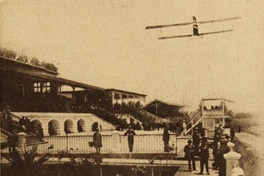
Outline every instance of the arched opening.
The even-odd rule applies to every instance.
[[[78,132],[85,132],[85,121],[83,119],[79,119],[81,120],[78,120],[77,124],[77,128]]]
[[[34,130],[37,126],[41,125],[42,127],[42,122],[38,120],[33,120],[31,121],[33,129]]]
[[[92,131],[96,131],[96,130],[99,126],[98,122],[94,122],[92,125]]]
[[[54,120],[51,120],[48,124],[48,131],[50,136],[54,135],[58,135],[61,133],[59,132],[60,130],[59,122],[58,121],[53,119]]]
[[[38,120],[34,120],[31,122],[32,126],[32,130],[40,140],[41,139],[45,136],[44,135],[42,125],[42,123]]]
[[[73,121],[69,119],[65,121],[64,124],[64,131],[66,134],[73,133],[74,133],[73,122]]]

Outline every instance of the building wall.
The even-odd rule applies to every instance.
[[[64,125],[67,120],[73,123],[68,126],[72,134],[78,134],[79,132],[78,131],[77,124],[79,120],[83,120],[85,122],[84,129],[85,132],[91,132],[92,130],[92,124],[96,122],[98,122],[98,124],[102,126],[102,130],[105,131],[110,131],[115,129],[115,126],[111,124],[92,114],[87,113],[87,114],[67,113],[42,113],[22,112],[13,112],[16,116],[23,117],[23,116],[27,117],[32,121],[39,121],[41,124],[43,129],[44,135],[45,136],[49,136],[49,125],[47,124],[53,120],[54,122],[58,122],[56,128],[58,130],[58,134],[61,135],[66,135],[65,131],[64,130]]]

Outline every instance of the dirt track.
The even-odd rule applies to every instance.
[[[237,133],[236,136],[235,142],[236,146],[235,147],[235,151],[236,151],[242,155],[240,162],[241,166],[244,170],[246,176],[263,176],[264,174],[264,137],[259,137],[246,133]]]

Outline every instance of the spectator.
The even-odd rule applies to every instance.
[[[93,135],[93,139],[94,145],[96,149],[96,153],[100,153],[100,149],[102,146],[102,137],[99,131],[99,129],[98,127]]]
[[[221,143],[219,150],[219,155],[218,159],[219,167],[219,176],[226,176],[226,161],[224,157],[224,154],[228,153],[230,151],[228,147],[227,146],[228,140],[224,138],[222,140],[221,138],[220,145]]]
[[[27,133],[29,133],[31,130],[31,123],[29,119],[27,118],[29,117],[25,117],[25,125]]]
[[[10,106],[8,104],[6,107],[6,114],[11,116],[12,112],[11,114]]]
[[[134,137],[135,134],[136,136],[136,134],[132,128],[131,126],[127,127],[130,128],[124,133],[126,134],[123,134],[128,136],[128,142],[129,152],[133,152]]]
[[[13,129],[13,120],[10,114],[7,114],[7,127],[8,131],[12,131]]]
[[[38,131],[37,136],[41,141],[44,137],[43,129],[41,125],[42,124],[38,124],[37,129],[38,127]]]
[[[230,136],[232,142],[235,136],[235,131],[234,127],[231,127],[230,130]]]
[[[23,116],[19,121],[19,122],[21,129],[24,124],[25,126],[25,117]]]
[[[238,133],[242,132],[241,131],[241,125],[238,125]]]
[[[194,145],[193,145],[191,140],[188,140],[188,144],[184,147],[185,159],[189,160],[188,161],[189,170],[191,171],[191,166],[192,164],[193,170],[196,170],[196,168],[194,156]]]
[[[198,134],[198,129],[199,128],[195,127],[192,135],[194,148],[195,152],[195,156],[196,154],[198,157],[199,153],[199,146],[200,140]]]
[[[169,144],[170,136],[169,131],[167,125],[164,129],[163,135],[164,147],[164,152],[169,152],[168,148]]]
[[[203,174],[204,165],[205,165],[207,174],[209,175],[210,174],[209,171],[208,161],[209,159],[209,145],[207,141],[207,138],[205,137],[203,137],[200,145],[200,173],[198,174]]]

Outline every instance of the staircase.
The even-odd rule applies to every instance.
[[[165,122],[169,121],[165,119],[150,113],[148,111],[141,109],[142,110],[137,110],[137,112],[141,117],[143,119],[139,119],[136,115],[135,119],[136,118],[141,121],[148,120],[146,121],[153,120],[156,122]]]
[[[1,118],[1,143],[3,142],[7,142],[9,136],[14,136],[13,131],[10,131],[10,129],[8,129],[8,124],[7,119],[5,119],[2,115]],[[36,134],[32,133],[33,132],[28,132],[26,138],[26,145],[29,146],[41,144],[44,144],[49,143],[37,138]],[[19,123],[20,117],[17,116],[13,114],[11,114],[12,120],[12,128],[18,132],[25,132],[26,134],[26,130],[22,128],[21,127]]]
[[[200,112],[198,112],[191,120],[187,125],[187,127],[190,127],[186,130],[186,134],[189,134],[194,127],[197,126],[200,121],[201,123],[202,116]]]

